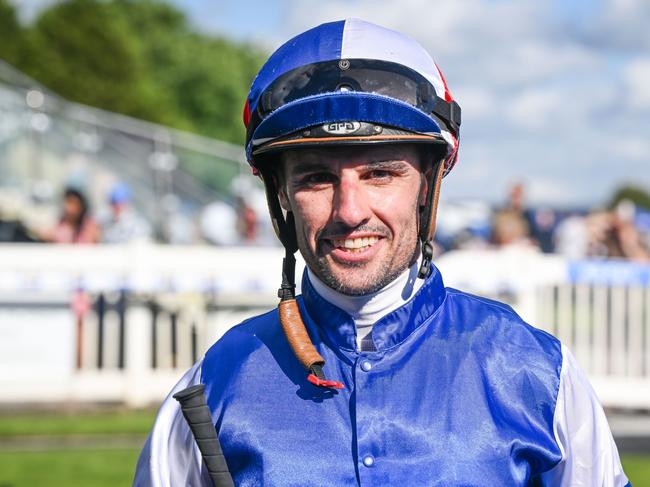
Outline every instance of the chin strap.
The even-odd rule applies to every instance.
[[[285,248],[285,255],[282,268],[282,283],[278,291],[278,296],[280,300],[278,307],[280,323],[289,344],[297,359],[309,373],[307,378],[310,383],[320,387],[339,389],[345,387],[342,383],[337,381],[327,380],[323,371],[325,361],[315,348],[310,338],[303,321],[295,297],[295,265],[296,261],[294,255],[298,248],[293,215],[290,211],[284,216],[277,197],[277,190],[272,176],[263,173],[262,178],[265,185],[267,200],[274,228],[278,237]]]
[[[426,201],[420,212],[420,221],[419,236],[421,247],[422,259],[418,274],[419,278],[425,279],[431,274],[431,265],[433,257],[433,246],[432,242],[435,234],[436,226],[436,217],[441,184],[444,172],[444,160],[439,160],[434,165],[430,183],[426,197]]]

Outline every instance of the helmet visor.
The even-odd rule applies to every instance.
[[[262,94],[254,112],[260,120],[273,111],[293,101],[313,95],[338,92],[360,92],[377,94],[397,99],[415,107],[428,114],[433,113],[438,98],[433,86],[425,77],[413,70],[402,65],[384,61],[364,59],[343,59],[305,65],[290,71],[277,78]]]

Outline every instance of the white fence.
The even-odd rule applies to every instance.
[[[276,303],[282,256],[280,249],[171,247],[155,245],[75,247],[40,245],[0,246],[0,391],[0,403],[87,401],[120,402],[136,407],[161,400],[180,375],[226,330],[248,316],[273,308]],[[446,254],[437,261],[447,285],[508,302],[528,321],[556,335],[573,350],[606,406],[650,410],[650,267],[621,262],[567,262],[561,258],[513,249],[492,252],[459,252]]]
[[[526,321],[553,334],[572,350],[581,366],[587,373],[603,404],[609,407],[635,409],[650,409],[650,266],[621,261],[590,260],[569,262],[562,258],[519,249],[508,249],[503,251],[454,253],[444,256],[439,264],[447,284],[504,301],[512,305]]]

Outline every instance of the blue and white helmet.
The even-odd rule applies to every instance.
[[[460,121],[460,107],[453,99],[439,68],[424,48],[408,36],[358,19],[349,19],[324,24],[306,31],[285,43],[271,55],[254,80],[244,110],[244,122],[247,128],[246,151],[249,163],[257,170],[262,156],[288,148],[333,144],[403,143],[438,144],[444,151],[444,176],[451,170],[457,159]]]

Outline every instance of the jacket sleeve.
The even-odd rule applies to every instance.
[[[200,383],[202,360],[189,370],[174,387],[163,403],[159,411],[152,430],[139,457],[133,483],[133,487],[157,487],[190,486],[195,487],[212,485],[206,470],[203,466],[202,459],[191,432],[183,416],[178,403],[172,396],[177,392],[187,387]]]
[[[594,391],[569,350],[562,345],[563,360],[554,420],[554,434],[562,454],[562,459],[555,467],[541,476],[543,486],[578,487],[622,487],[630,485],[623,471],[617,450],[603,410]]]

